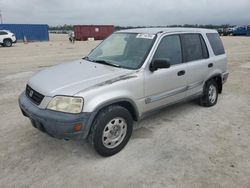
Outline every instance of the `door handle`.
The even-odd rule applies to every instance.
[[[213,63],[209,63],[208,66],[209,68],[213,67]]]
[[[184,72],[186,71],[182,70],[178,72],[177,75],[180,76],[184,75],[186,73]]]

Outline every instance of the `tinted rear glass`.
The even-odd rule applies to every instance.
[[[215,55],[218,55],[225,54],[224,48],[222,42],[218,33],[208,33],[206,34],[212,48]]]

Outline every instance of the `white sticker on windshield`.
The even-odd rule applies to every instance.
[[[146,34],[139,34],[135,37],[138,38],[148,39],[152,39],[156,36],[153,34],[148,34],[144,33]]]

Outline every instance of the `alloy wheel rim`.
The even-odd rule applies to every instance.
[[[214,103],[216,101],[217,93],[216,87],[214,85],[210,85],[208,92],[208,98],[211,103]]]
[[[126,121],[123,118],[119,117],[115,117],[117,118],[113,118],[108,124],[107,123],[103,130],[102,138],[102,142],[104,146],[111,149],[116,147],[124,140],[127,130],[127,125]]]
[[[9,42],[8,40],[6,43],[6,46],[10,46],[11,44],[10,40]]]

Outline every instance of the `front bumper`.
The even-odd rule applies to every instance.
[[[12,43],[16,43],[17,41],[16,37],[11,37]]]
[[[53,137],[61,139],[73,139],[75,140],[84,139],[87,137],[90,125],[91,113],[87,113],[73,114],[66,113],[53,111],[46,109],[41,109],[39,108],[28,99],[24,91],[20,96],[19,99],[19,105],[24,116],[28,117],[30,119],[33,126],[43,132]],[[75,131],[73,127],[77,124],[81,124],[82,126],[80,131]]]

